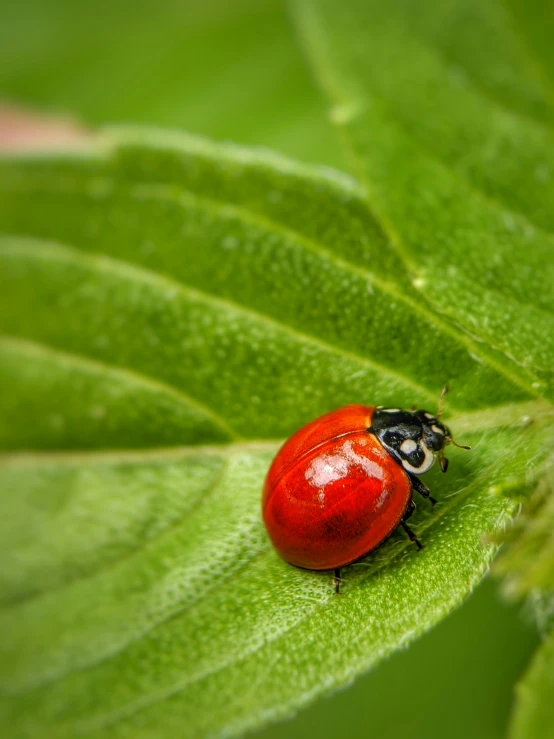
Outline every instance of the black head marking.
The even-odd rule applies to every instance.
[[[447,427],[434,415],[424,410],[419,410],[414,413],[420,420],[424,435],[426,445],[434,452],[438,452],[442,450],[447,442],[450,438],[450,433]]]
[[[409,411],[379,407],[374,410],[372,421],[372,430],[383,446],[406,471],[413,474],[422,474],[428,471],[433,464],[437,453],[443,459],[442,451],[444,447],[450,440],[451,436],[447,427],[443,425],[435,415],[424,410]]]

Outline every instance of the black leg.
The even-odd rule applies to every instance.
[[[411,474],[409,475],[412,485],[413,489],[417,491],[424,498],[429,500],[433,506],[437,502],[430,494],[430,492],[426,485],[417,477]]]
[[[416,535],[406,523],[404,520],[401,523],[401,524],[405,532],[408,536],[411,542],[416,544],[417,549],[420,550],[424,547],[419,540]]]
[[[336,594],[340,594],[340,587],[341,579],[340,575],[341,571],[340,568],[338,568],[334,570],[334,579],[333,577],[334,593]]]
[[[412,497],[407,507],[403,517],[403,521],[407,520],[412,516],[416,509],[416,504]]]

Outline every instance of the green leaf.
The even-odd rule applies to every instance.
[[[364,194],[350,178],[324,169],[307,168],[266,152],[249,151],[180,135],[125,129],[106,131],[100,145],[78,156],[7,158],[0,164],[0,307],[1,351],[0,440],[5,451],[0,468],[0,655],[1,727],[14,736],[71,737],[92,731],[106,737],[236,733],[290,713],[322,693],[341,686],[436,623],[469,593],[487,568],[495,549],[483,536],[503,528],[516,503],[501,493],[530,484],[541,475],[551,437],[552,406],[536,397],[527,369],[461,332],[420,298],[402,263],[367,206]],[[347,569],[342,597],[333,597],[330,575],[299,571],[282,562],[269,546],[258,512],[263,476],[281,438],[320,413],[350,401],[433,407],[446,379],[453,385],[447,419],[460,439],[473,445],[471,454],[454,450],[448,476],[433,470],[429,482],[440,503],[433,509],[422,504],[412,520],[427,547],[418,554],[399,532],[367,560]]]
[[[496,573],[506,576],[506,591],[513,596],[523,596],[535,590],[542,592],[554,591],[554,493],[554,472],[552,466],[540,480],[530,499],[526,502],[522,513],[502,538],[507,543],[507,550],[495,565]]]
[[[533,589],[529,595],[530,606],[534,615],[538,631],[545,638],[554,626],[554,590],[547,590]]]
[[[301,33],[316,71],[334,106],[333,115],[349,147],[354,166],[369,193],[372,206],[408,268],[415,288],[443,315],[448,316],[463,331],[494,348],[526,372],[535,391],[553,397],[554,340],[552,251],[554,247],[554,140],[552,133],[554,86],[548,74],[537,73],[532,39],[522,41],[508,11],[496,0],[445,3],[438,10],[432,2],[357,0],[342,4],[327,0],[309,0],[294,4]]]
[[[313,736],[328,739],[344,735],[346,726],[350,736],[361,738],[369,734],[370,726],[372,736],[393,739],[407,735],[429,739],[465,739],[478,736],[488,739],[503,739],[506,734],[507,717],[512,707],[513,688],[538,641],[532,624],[522,619],[520,605],[509,606],[498,596],[497,583],[487,576],[462,606],[408,648],[397,652],[368,674],[359,678],[346,689],[315,703],[298,714],[294,719],[268,727],[259,733],[259,739],[302,739]],[[398,694],[402,695],[402,711],[398,710]],[[418,682],[414,686],[414,673]],[[395,718],[391,724],[391,711]]]
[[[554,57],[551,44],[553,20],[545,4],[493,0],[444,3],[361,0],[338,4],[328,0],[293,3],[300,30],[315,71],[333,104],[333,115],[350,150],[352,162],[368,191],[374,210],[405,262],[413,284],[440,313],[454,321],[460,330],[495,349],[528,373],[533,389],[552,399],[552,369],[554,365],[553,274],[551,256],[554,244]],[[509,590],[544,596],[553,587],[552,514],[552,472],[528,483],[537,488],[527,512],[507,538],[516,542],[500,562],[499,571],[509,572]],[[521,688],[519,705],[513,727],[513,737],[554,736],[551,704],[554,645],[551,639],[539,653]],[[520,495],[525,486],[513,486]]]
[[[350,151],[352,163],[366,189],[375,213],[404,261],[415,289],[443,316],[447,316],[466,334],[497,350],[527,373],[532,389],[551,399],[553,390],[554,343],[552,250],[554,246],[554,57],[551,43],[554,21],[547,4],[492,0],[443,3],[363,0],[337,4],[329,0],[310,0],[293,4],[301,36],[314,69],[333,106],[332,114]],[[512,487],[518,493],[537,487],[524,515],[506,538],[514,543],[497,568],[509,573],[508,588],[513,593],[531,592],[543,625],[549,620],[545,606],[553,587],[552,514],[552,472]],[[551,704],[553,665],[552,638],[539,653],[522,687],[512,735],[516,737],[554,736]]]
[[[537,651],[527,672],[517,687],[517,700],[509,734],[510,739],[552,739],[554,735],[554,709],[552,701],[552,697],[554,690],[554,630],[549,637]]]

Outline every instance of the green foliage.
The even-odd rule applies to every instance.
[[[511,596],[526,596],[533,609],[538,629],[546,641],[538,649],[528,670],[516,687],[516,703],[510,730],[510,739],[551,739],[554,735],[554,711],[552,707],[552,697],[554,686],[554,498],[553,471],[551,466],[540,480],[529,500],[525,503],[522,513],[500,538],[506,545],[503,556],[494,564],[496,573],[505,577],[505,591]]]
[[[314,65],[335,106],[334,116],[350,146],[354,167],[368,189],[372,204],[387,226],[392,241],[405,257],[417,289],[443,314],[508,357],[536,391],[552,398],[552,368],[554,364],[552,267],[554,195],[554,141],[551,124],[541,120],[553,111],[549,87],[537,79],[532,66],[520,53],[519,67],[512,72],[516,44],[510,28],[504,29],[505,15],[493,2],[446,3],[438,14],[434,3],[415,4],[409,0],[378,1],[354,0],[346,5],[328,0],[308,0],[297,5],[301,33],[305,36]],[[503,70],[501,82],[486,68],[479,68],[472,51],[479,45],[489,53],[489,25],[494,24],[493,45],[498,46],[497,66]],[[541,115],[522,114],[521,96],[534,99]],[[445,58],[443,48],[452,49],[456,61]],[[513,101],[507,102],[506,83],[513,92]]]
[[[552,739],[554,735],[554,707],[552,701],[552,697],[554,690],[554,630],[549,637],[537,651],[530,667],[523,679],[517,687],[517,701],[510,732],[510,739]]]
[[[106,133],[101,147],[88,156],[5,160],[0,173],[2,197],[0,257],[3,372],[11,393],[2,395],[5,448],[37,450],[6,455],[2,472],[4,516],[1,632],[10,636],[3,644],[0,677],[6,694],[5,719],[25,733],[63,735],[98,727],[107,735],[146,735],[161,725],[167,733],[184,724],[190,734],[256,725],[263,717],[283,715],[318,693],[343,683],[444,616],[480,578],[494,549],[481,543],[485,532],[501,528],[514,503],[498,494],[506,487],[532,482],[544,458],[549,408],[529,395],[474,343],[413,298],[402,269],[350,180],[261,155],[179,136],[127,131]],[[445,374],[456,384],[450,405],[453,428],[475,447],[471,455],[455,452],[450,475],[434,483],[442,505],[423,509],[414,522],[428,546],[420,555],[398,534],[370,560],[349,570],[343,598],[333,598],[328,576],[293,570],[270,551],[258,515],[263,474],[279,438],[333,405],[376,397],[385,403],[433,405]],[[364,242],[366,264],[351,253]]]
[[[526,504],[522,513],[502,538],[509,545],[506,552],[495,565],[495,569],[498,574],[505,575],[507,591],[512,595],[523,596],[535,590],[548,592],[554,590],[554,541],[552,533],[554,529],[554,488],[553,471],[551,467],[538,484],[531,498]]]
[[[491,4],[411,8],[410,3],[329,2],[297,5],[300,32],[334,101],[333,117],[344,132],[360,182],[328,169],[301,165],[262,150],[215,145],[197,137],[133,128],[110,128],[80,154],[6,158],[0,164],[0,329],[0,413],[0,728],[15,737],[71,737],[93,731],[105,737],[232,734],[290,713],[319,695],[341,686],[432,626],[461,602],[485,572],[496,547],[486,537],[503,530],[520,494],[542,485],[552,433],[552,294],[546,265],[552,248],[550,174],[552,106],[546,82],[528,72],[517,37]],[[343,596],[332,596],[330,576],[291,569],[270,550],[258,509],[263,476],[280,440],[314,416],[350,401],[434,408],[443,383],[452,385],[446,420],[473,452],[453,452],[450,473],[428,475],[439,506],[420,506],[412,522],[427,546],[420,554],[398,533],[368,559],[346,570]],[[19,64],[0,67],[12,95],[70,105],[92,120],[128,117],[147,121],[150,102],[159,122],[182,122],[174,108],[176,83],[159,86],[160,75],[149,67],[161,44],[139,54],[152,17],[133,10],[125,44],[115,32],[100,62],[94,24],[87,18],[50,64],[36,63],[53,43],[48,32],[25,59],[8,31],[2,53]],[[237,104],[247,140],[279,142],[254,135],[268,122],[245,124],[249,107],[233,99],[236,88],[274,89],[263,64],[232,74],[211,133],[234,135],[229,99]],[[239,11],[229,21],[251,54],[271,58],[264,40],[283,11],[274,4],[246,29]],[[177,5],[161,11],[167,44],[158,70],[187,65],[187,45],[181,43]],[[98,63],[114,68],[113,98],[98,96]],[[312,93],[289,120],[318,120],[318,98]],[[290,43],[276,34],[276,60],[289,59]],[[283,147],[293,149],[311,136],[283,136]],[[198,106],[206,79],[199,73],[199,88],[189,96]],[[147,80],[136,94],[128,80],[135,75]],[[309,87],[293,61],[294,85]],[[230,26],[213,21],[226,41]],[[313,151],[326,139],[320,125]]]
[[[367,188],[372,205],[412,275],[414,285],[440,314],[453,320],[460,329],[498,351],[518,365],[517,374],[525,373],[532,389],[551,400],[554,359],[553,283],[554,211],[554,53],[545,38],[552,37],[554,22],[545,3],[524,4],[517,0],[434,4],[395,0],[385,4],[372,0],[353,0],[346,5],[327,0],[295,2],[297,21],[315,70],[334,107],[333,116],[349,148],[354,169]],[[498,570],[510,573],[509,588],[520,593],[534,588],[534,597],[548,600],[553,585],[554,555],[552,548],[552,472],[544,476],[523,519],[509,536],[519,542],[503,559]],[[546,646],[539,654],[524,685],[513,736],[544,736],[554,733],[550,683],[554,668]],[[533,729],[525,724],[533,714]],[[547,621],[540,606],[541,621]]]

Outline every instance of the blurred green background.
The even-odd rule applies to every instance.
[[[76,113],[86,123],[130,122],[182,128],[218,139],[271,147],[296,158],[344,168],[345,164],[339,143],[325,112],[324,101],[315,87],[294,36],[284,3],[279,0],[212,0],[106,1],[77,3],[66,0],[0,0],[0,88],[2,96],[56,112]]]
[[[138,122],[185,129],[217,139],[270,147],[295,158],[346,169],[347,163],[320,96],[300,51],[284,3],[274,0],[134,1],[115,0],[77,3],[66,0],[0,0],[0,98],[32,109],[76,117],[90,125],[113,122]],[[401,736],[491,739],[505,735],[515,682],[525,667],[538,641],[534,627],[523,620],[519,607],[503,604],[494,581],[485,581],[463,607],[404,652],[395,655],[345,691],[314,704],[291,721],[257,732],[267,739],[312,735],[392,738]]]

